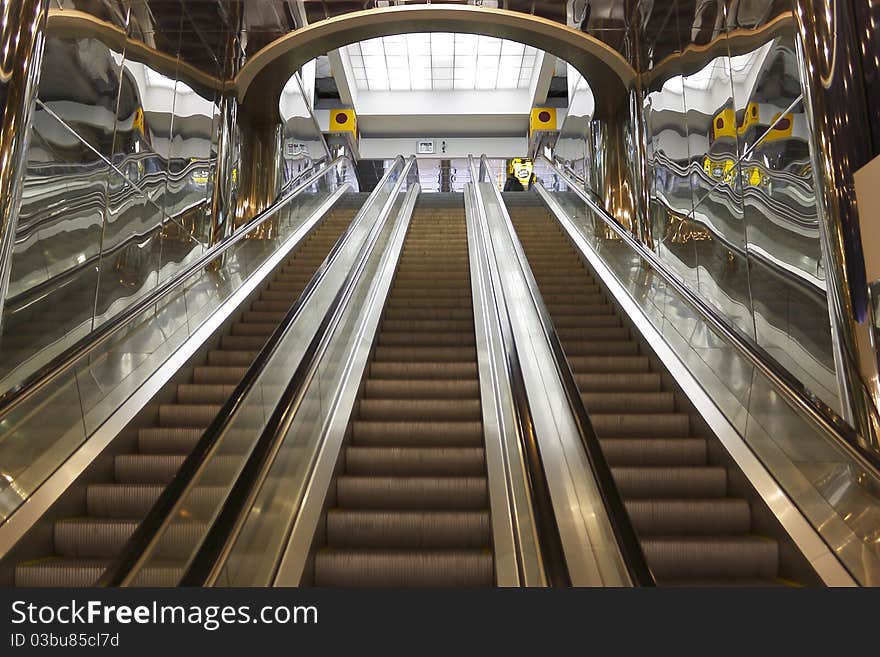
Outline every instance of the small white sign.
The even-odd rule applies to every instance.
[[[308,152],[308,145],[300,142],[289,141],[285,143],[286,149],[285,157],[289,158],[295,158],[298,156]]]
[[[434,154],[434,140],[423,140],[417,142],[417,154]]]

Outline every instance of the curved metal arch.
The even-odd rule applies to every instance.
[[[396,6],[348,13],[313,24],[277,39],[258,52],[242,68],[233,82],[237,94],[244,107],[255,114],[265,114],[267,98],[278,98],[292,73],[317,56],[349,44],[376,37],[415,32],[453,32],[488,35],[512,40],[536,47],[567,61],[580,71],[597,93],[597,114],[615,111],[625,99],[627,90],[636,77],[636,73],[623,56],[609,46],[591,36],[556,22],[520,12],[472,6],[431,4],[425,5]]]

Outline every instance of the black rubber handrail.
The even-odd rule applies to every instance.
[[[537,438],[521,365],[513,336],[512,323],[506,301],[499,301],[496,286],[491,280],[489,292],[494,300],[493,309],[498,319],[505,356],[505,362],[514,402],[514,416],[518,441],[525,457],[527,487],[529,500],[536,526],[541,562],[548,585],[554,587],[571,587],[571,579],[564,553],[563,546],[541,453]],[[474,193],[480,223],[477,227],[482,245],[487,257],[494,257],[497,271],[497,257],[493,248],[490,256],[491,240],[489,236],[484,202],[478,184],[474,184]],[[483,182],[471,158],[470,161],[471,177],[476,183]],[[503,303],[505,309],[502,317],[500,307]]]
[[[627,571],[634,585],[644,587],[656,587],[656,580],[649,566],[640,542],[603,452],[561,342],[520,243],[506,209],[506,205],[498,188],[492,185],[504,219],[505,227],[509,236],[532,301],[540,319],[545,336],[554,356],[554,364],[560,376],[570,408],[573,412],[581,443],[583,447]],[[488,162],[483,155],[483,166],[492,171]]]
[[[289,193],[256,216],[222,241],[217,244],[184,269],[174,274],[142,297],[128,306],[115,317],[92,331],[13,388],[0,395],[0,421],[21,404],[42,390],[60,375],[103,344],[118,331],[127,326],[149,308],[161,302],[162,298],[188,280],[193,274],[209,265],[253,231],[257,227],[267,221],[311,184],[322,177],[333,173],[333,165],[347,157],[338,158],[327,167],[315,173]]]
[[[738,350],[750,363],[774,382],[785,398],[819,425],[863,468],[875,476],[880,478],[880,455],[862,445],[858,432],[828,405],[812,393],[770,354],[721,318],[698,296],[691,291],[656,255],[637,240],[601,206],[588,190],[583,189],[553,162],[541,156],[572,191],[626,244],[690,305],[710,328]],[[871,396],[865,391],[861,392],[869,401]]]
[[[261,349],[233,392],[208,426],[169,484],[163,490],[150,510],[132,534],[119,554],[109,565],[97,582],[95,586],[120,586],[124,584],[151,545],[158,539],[162,527],[186,492],[191,481],[209,461],[210,456],[243,405],[283,340],[333,263],[352,238],[358,220],[376,200],[372,196],[365,203],[308,282],[300,296],[287,312]],[[396,161],[386,174],[386,181],[398,166]],[[315,335],[321,334],[326,321],[325,317]]]
[[[219,511],[182,577],[178,586],[200,587],[212,584],[211,578],[227,549],[231,548],[254,500],[267,476],[276,455],[287,436],[290,424],[294,419],[311,382],[313,373],[323,353],[331,333],[329,329],[337,321],[356,285],[395,203],[399,191],[416,159],[411,156],[406,162],[382,212],[381,219],[377,220],[365,240],[356,260],[331,302],[280,399]],[[374,190],[378,192],[384,187],[390,173],[390,168]]]

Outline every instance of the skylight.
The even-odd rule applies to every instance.
[[[346,47],[353,69],[357,89],[362,91],[413,90],[484,90],[528,88],[536,65],[537,52],[535,48],[511,41],[482,35],[443,33],[414,33],[376,38],[351,45]]]

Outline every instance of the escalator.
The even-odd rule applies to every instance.
[[[719,456],[722,450],[701,434],[682,399],[619,314],[594,275],[586,266],[558,223],[535,195],[505,194],[505,202],[570,365],[601,446],[653,574],[659,585],[774,585],[790,583],[783,573],[780,543],[761,532],[756,514],[741,488],[742,474]]]
[[[314,557],[313,585],[319,586],[493,586],[494,560],[491,545],[489,505],[464,209],[462,194],[422,194],[414,213],[357,404],[349,425],[349,442],[343,451],[337,477],[331,485],[323,540]]]
[[[366,194],[350,194],[343,197],[287,260],[279,266],[258,297],[221,338],[217,347],[208,351],[202,363],[195,366],[188,382],[178,383],[171,402],[158,404],[151,426],[140,426],[129,449],[115,455],[110,466],[86,485],[71,506],[76,508],[78,515],[57,519],[52,528],[52,554],[16,565],[14,583],[18,586],[88,586],[97,581],[109,563],[120,551],[220,410],[262,347],[350,223],[365,199]]]

